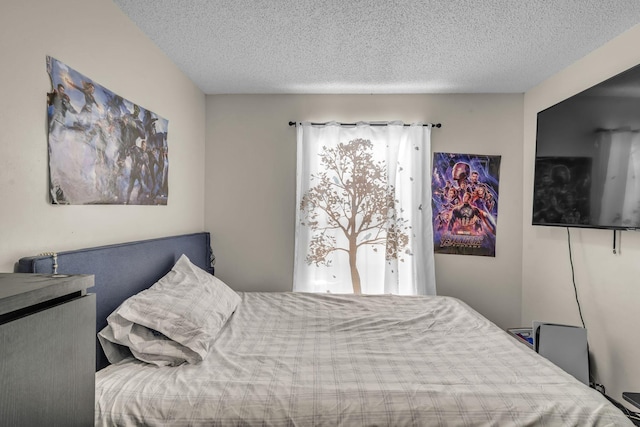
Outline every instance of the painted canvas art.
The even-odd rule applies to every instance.
[[[112,92],[54,58],[47,56],[47,69],[52,85],[52,91],[47,95],[48,115],[48,134],[50,185],[50,199],[52,204],[111,204],[166,205],[168,198],[168,148],[167,139],[168,121],[154,113]]]
[[[432,196],[434,247],[435,253],[488,256],[494,257],[497,226],[499,183],[500,156],[442,153],[434,153],[432,183]]]

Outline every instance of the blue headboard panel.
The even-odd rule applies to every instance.
[[[209,232],[196,233],[77,250],[57,253],[57,274],[91,274],[95,276],[95,286],[88,291],[95,293],[97,308],[96,333],[106,326],[106,319],[110,313],[129,297],[151,286],[169,271],[183,253],[196,265],[213,274],[211,245]],[[17,272],[47,274],[54,273],[53,256],[40,256],[26,257],[19,260],[17,267]],[[108,364],[105,356],[96,338],[97,371]]]

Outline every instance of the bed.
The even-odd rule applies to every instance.
[[[261,425],[278,426],[443,425],[459,426],[470,425],[624,426],[633,424],[601,394],[585,385],[517,341],[457,298],[434,296],[363,296],[324,294],[251,292],[237,293],[229,290],[235,303],[227,317],[221,316],[210,327],[207,316],[204,338],[199,341],[192,360],[166,367],[165,360],[140,360],[131,346],[132,354],[122,353],[116,363],[107,364],[101,345],[96,376],[96,426],[160,426]],[[200,233],[56,254],[57,273],[95,273],[98,310],[97,331],[103,331],[111,312],[111,321],[143,289],[153,285],[148,292],[177,292],[180,300],[161,309],[169,311],[183,303],[191,309],[189,315],[223,303],[221,295],[195,297],[182,288],[172,288],[184,265],[201,281],[221,290],[224,284],[213,277],[208,233]],[[53,272],[53,257],[29,257],[19,261],[19,271]],[[152,305],[162,300],[164,294],[155,294],[144,301]],[[173,330],[160,338],[172,342]],[[195,294],[203,295],[210,291],[199,289]],[[130,265],[144,266],[143,273]]]

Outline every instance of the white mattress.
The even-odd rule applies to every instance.
[[[617,426],[632,425],[628,419],[602,396],[514,339],[460,301],[445,297],[363,296],[291,293],[244,293],[239,307],[216,340],[208,357],[199,364],[174,367],[159,367],[132,360],[108,367],[96,373],[96,425],[113,426],[164,425],[168,426],[241,425],[293,426],[427,425],[452,426],[476,425]]]

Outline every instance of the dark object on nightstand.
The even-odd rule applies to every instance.
[[[0,273],[0,424],[10,426],[89,426],[94,424],[95,368],[95,294],[86,294],[86,289],[93,286],[94,280],[91,275],[49,275]]]
[[[639,408],[640,408],[640,393],[636,392],[635,393],[629,392],[623,392],[622,395],[625,401],[626,401],[630,403]]]

